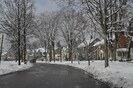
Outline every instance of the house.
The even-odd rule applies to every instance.
[[[105,44],[104,39],[94,44],[93,47],[97,48],[96,49],[95,54],[96,52],[96,59],[99,60],[103,60],[105,55],[105,51],[104,44],[104,42]]]
[[[62,58],[61,57],[62,47],[58,47],[55,51],[55,60],[61,60]]]
[[[90,59],[95,60],[97,59],[97,52],[96,54],[97,49],[98,48],[94,47],[94,43],[95,44],[98,42],[100,42],[100,39],[98,38],[94,39],[89,45],[88,51],[90,58]]]
[[[2,60],[5,61],[15,61],[15,57],[13,57],[12,53],[8,52],[3,52],[2,55]]]
[[[118,41],[115,43],[117,43],[117,47],[116,52],[117,50],[116,54],[116,58],[119,60],[123,59],[127,59],[127,57],[129,49],[128,50],[129,45],[129,41],[128,36],[127,38],[124,34],[124,32],[120,32],[118,35]]]
[[[38,60],[42,60],[46,59],[45,55],[46,57],[46,50],[43,48],[36,48],[38,49],[28,50],[27,48],[27,56],[29,60],[35,59]]]
[[[124,32],[120,32],[118,33],[118,37],[117,41],[114,41],[114,39],[112,45],[108,46],[109,47],[108,50],[108,55],[109,59],[112,59],[115,54],[114,53],[115,49],[114,51],[115,47],[114,49],[114,44],[117,44],[116,55],[116,59],[119,60],[123,59],[127,59],[128,52],[129,50],[128,51],[129,41],[128,36],[127,38],[124,34]],[[97,48],[96,53],[98,61],[99,60],[100,60],[104,59],[105,53],[104,39],[94,44],[93,46]]]
[[[93,47],[95,43],[99,42],[100,40],[97,38],[95,39],[90,40],[92,41],[88,40],[86,42],[86,46],[85,43],[81,43],[78,47],[78,51],[79,59],[81,60],[85,60],[86,56],[85,57],[86,53],[87,53],[87,55],[91,58],[88,59],[96,59],[96,55],[95,50],[96,52],[96,47]],[[86,49],[88,51],[86,52]]]
[[[56,60],[61,60],[62,61],[67,60],[68,57],[67,48],[64,46],[61,47],[56,49],[55,52],[55,56]]]

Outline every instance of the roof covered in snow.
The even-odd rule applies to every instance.
[[[96,39],[90,39],[92,40],[87,40],[83,42],[79,45],[78,44],[78,48],[81,48],[87,46],[85,44],[89,45],[91,43]]]
[[[2,55],[3,57],[3,55],[7,54],[7,52],[3,52]]]
[[[37,51],[41,52],[45,52],[45,49],[43,48],[37,48],[39,49],[35,49],[34,48],[33,53],[34,51],[39,52]]]
[[[104,45],[104,39],[98,42],[93,45],[94,46]]]

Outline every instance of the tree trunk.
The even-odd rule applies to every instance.
[[[86,48],[87,50],[86,57],[88,58],[86,58],[88,61],[88,66],[90,66],[90,58],[88,48]]]
[[[47,45],[45,40],[45,55],[46,63],[48,61],[47,56]]]
[[[88,57],[88,66],[90,66],[90,59]]]
[[[108,1],[104,0],[104,11],[103,16],[105,17],[103,21],[104,21],[104,25],[103,29],[104,27],[103,31],[105,36],[104,42],[105,40],[105,68],[109,66],[108,53],[108,39],[107,41],[108,36],[107,32],[108,28],[107,21],[108,23],[108,18],[106,17],[108,13],[107,10],[107,6],[106,8],[107,4],[107,2]]]
[[[21,43],[20,45],[20,32],[18,32],[18,65],[21,65],[21,58],[20,47]]]
[[[52,40],[52,44],[53,54],[54,63],[55,61],[55,48],[54,50],[55,45],[53,41]]]
[[[0,63],[2,59],[2,54],[3,46],[4,34],[2,34],[1,45],[0,56]]]
[[[23,63],[24,61],[24,51],[22,47],[21,48],[21,59]]]
[[[128,48],[129,49],[127,58],[129,59],[127,60],[131,60],[131,56],[130,53],[131,49],[131,45],[132,41],[131,41]]]
[[[105,43],[105,68],[109,66],[108,55],[108,48],[107,43],[107,39],[104,39]]]
[[[62,47],[60,47],[60,62],[62,62]]]
[[[24,2],[23,1],[24,7],[24,15],[23,13],[24,17],[24,26],[23,24],[24,28],[23,33],[24,37],[23,35],[24,39],[24,48],[23,51],[24,49],[23,55],[24,53],[24,64],[28,63],[26,61],[26,56],[27,52],[26,47],[26,5],[25,0],[23,0]]]
[[[24,53],[23,51],[24,64],[27,64],[26,57],[27,52],[26,45],[26,28],[24,28],[24,50],[23,48]]]
[[[50,50],[49,54],[50,62],[52,61],[52,46],[50,44]]]
[[[69,61],[70,59],[72,64],[73,62],[73,58],[72,47],[69,46]]]
[[[18,44],[18,65],[21,65],[21,54],[20,50],[22,49],[20,49],[21,43],[21,39],[20,26],[20,12],[19,1],[18,3],[18,18],[17,16],[18,25],[16,26],[18,26],[17,30],[18,34],[18,42],[17,40]]]
[[[21,46],[20,41],[20,32],[18,32],[18,65],[21,65],[21,57],[20,46]]]

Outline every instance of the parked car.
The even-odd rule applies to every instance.
[[[36,59],[31,59],[30,62],[32,63],[36,63]]]

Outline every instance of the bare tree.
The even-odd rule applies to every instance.
[[[69,56],[69,61],[70,59],[72,64],[73,62],[74,52],[76,51],[75,49],[77,48],[78,44],[82,41],[81,38],[81,33],[82,35],[81,31],[85,30],[85,29],[87,25],[86,22],[87,24],[87,22],[84,17],[82,12],[75,12],[77,11],[71,8],[67,8],[61,11],[61,13],[62,17],[60,18],[62,19],[60,25],[60,29],[64,38],[66,43],[67,43]]]
[[[39,37],[42,42],[42,46],[44,46],[47,51],[48,53],[49,51],[49,57],[51,62],[53,58],[55,62],[55,49],[56,39],[58,27],[59,23],[58,25],[59,16],[58,18],[58,13],[56,12],[52,12],[48,14],[41,14],[39,17],[38,21],[39,25],[38,23],[39,27],[38,28],[38,33],[37,34],[41,35]]]
[[[120,12],[120,11],[123,7],[123,4],[120,4],[120,2],[115,0],[82,0],[82,2],[85,7],[85,9],[87,13],[90,17],[92,20],[94,24],[99,25],[100,33],[103,35],[105,43],[105,67],[108,67],[109,66],[108,55],[108,30],[112,28],[111,24],[110,26],[111,18],[112,16]],[[116,9],[113,11],[111,10],[115,8],[115,4],[117,3],[118,4],[117,9]],[[116,20],[115,22],[117,22]]]
[[[31,31],[31,27],[32,29],[34,25],[33,24],[33,20],[34,16],[33,9],[34,6],[32,2],[30,1],[32,0],[22,0],[23,2],[22,1],[23,7],[23,39],[24,47],[23,45],[24,50],[23,48],[24,59],[25,65],[26,63],[26,57],[27,51],[26,44],[27,46],[26,40],[26,36],[29,34],[27,33],[29,28]]]
[[[31,19],[32,21],[33,3],[29,0],[3,0],[4,2],[3,6],[1,8],[2,19],[0,23],[2,24],[0,25],[4,28],[2,29],[9,34],[11,34],[8,36],[11,36],[13,40],[17,43],[17,47],[18,61],[19,66],[21,63],[21,55],[22,45],[23,39],[24,41],[24,49],[25,53],[24,54],[24,59],[26,55],[26,32],[27,32],[26,30],[30,28],[32,23],[30,22],[32,22]],[[25,37],[22,37],[23,36]]]

